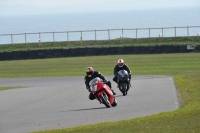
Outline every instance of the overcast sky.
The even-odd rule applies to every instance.
[[[200,6],[200,0],[0,0],[0,15],[20,15],[41,14],[62,13],[86,12],[113,11],[135,10],[153,9],[160,8],[187,7]]]

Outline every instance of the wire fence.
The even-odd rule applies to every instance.
[[[200,26],[188,26],[184,27],[172,27],[152,28],[144,28],[116,29],[97,30],[93,30],[73,31],[51,32],[46,32],[28,33],[8,34],[0,34],[0,44],[11,44],[26,43],[24,44],[31,43],[52,42],[69,41],[73,41],[100,40],[110,40],[118,38],[136,38],[134,39],[142,38],[163,37],[170,37],[191,36],[200,36]]]

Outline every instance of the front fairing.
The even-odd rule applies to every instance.
[[[129,77],[128,72],[125,70],[121,70],[118,72],[117,79],[120,81],[128,81]]]
[[[90,89],[92,92],[96,92],[97,90],[97,85],[92,85],[91,84]]]
[[[90,90],[94,93],[95,93],[103,88],[103,83],[101,79],[97,77],[93,79],[89,82]]]

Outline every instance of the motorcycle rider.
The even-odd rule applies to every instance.
[[[114,68],[114,76],[113,81],[115,81],[118,85],[117,80],[117,76],[119,71],[122,70],[126,70],[128,72],[129,76],[130,79],[129,84],[131,86],[130,80],[131,81],[131,70],[129,68],[127,64],[126,65],[123,59],[119,59],[117,63]]]
[[[111,83],[111,82],[107,80],[107,78],[103,76],[100,72],[96,71],[93,71],[95,70],[91,67],[87,67],[86,70],[86,75],[84,79],[85,81],[86,89],[90,92],[89,97],[90,100],[94,100],[95,98],[95,97],[91,91],[90,89],[89,82],[93,79],[97,77],[98,77],[103,80],[103,82],[109,86],[110,87],[113,93],[113,95],[115,95],[117,94],[113,91],[115,90],[112,90]]]

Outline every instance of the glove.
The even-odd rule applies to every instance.
[[[107,83],[109,81],[106,79],[102,81],[105,83]]]

